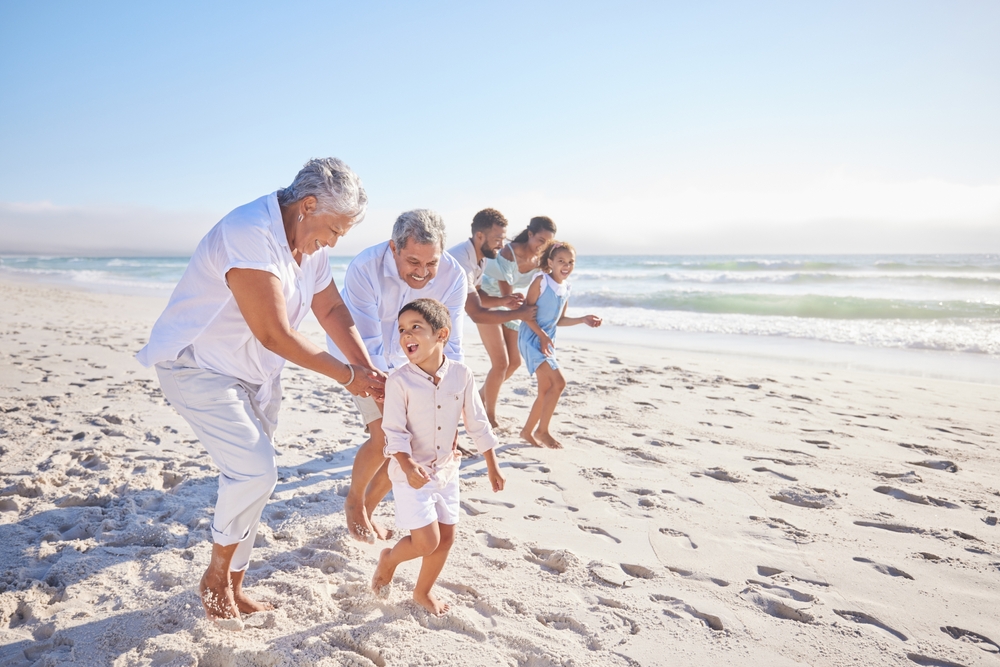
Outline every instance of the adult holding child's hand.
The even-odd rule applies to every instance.
[[[262,511],[278,480],[273,437],[281,395],[280,374],[286,360],[335,380],[357,397],[383,397],[385,374],[374,367],[332,278],[327,250],[364,217],[368,200],[359,178],[340,160],[328,158],[308,161],[290,186],[233,210],[211,229],[199,244],[146,345],[136,357],[145,366],[155,366],[165,397],[190,425],[220,470],[218,498],[212,523],[213,555],[199,587],[206,615],[223,627],[242,629],[241,615],[272,608],[247,596],[241,588]],[[347,359],[344,364],[297,332],[297,328],[310,310]]]

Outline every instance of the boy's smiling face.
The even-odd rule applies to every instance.
[[[445,326],[435,332],[430,324],[423,317],[420,313],[412,310],[407,310],[399,316],[399,341],[403,351],[410,362],[416,365],[429,374],[433,375],[443,362],[443,353],[444,347],[450,336],[450,330]]]

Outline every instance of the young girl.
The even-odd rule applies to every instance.
[[[569,285],[565,282],[575,266],[575,250],[570,244],[554,241],[543,252],[540,262],[541,271],[530,284],[526,298],[526,304],[537,306],[536,318],[521,320],[518,346],[529,373],[537,373],[538,396],[532,406],[526,423],[520,434],[521,438],[532,445],[559,449],[563,446],[549,433],[549,424],[566,383],[556,360],[554,342],[556,326],[570,326],[584,323],[591,327],[601,326],[602,319],[594,315],[572,318],[565,315],[569,294]]]

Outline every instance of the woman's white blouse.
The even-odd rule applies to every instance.
[[[153,327],[148,344],[137,354],[137,359],[146,367],[175,360],[184,348],[192,346],[196,362],[202,368],[240,379],[251,384],[269,387],[279,375],[286,360],[264,348],[251,332],[226,282],[226,273],[233,268],[261,270],[271,273],[280,280],[290,325],[296,329],[310,309],[313,296],[327,287],[332,279],[327,249],[323,248],[310,255],[303,255],[301,267],[293,259],[286,237],[276,192],[233,210],[217,223],[200,242],[173,293],[166,308]]]

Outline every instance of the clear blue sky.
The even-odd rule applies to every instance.
[[[92,251],[99,238],[109,248],[184,252],[226,211],[288,183],[304,161],[312,156],[341,156],[361,175],[373,204],[368,219],[348,236],[341,250],[348,253],[386,237],[395,214],[413,207],[441,210],[456,241],[477,209],[495,205],[519,228],[531,215],[549,214],[560,224],[560,235],[592,252],[782,252],[922,250],[1000,251],[1000,2],[899,2],[350,3],[152,3],[5,2],[0,5],[0,232],[0,251],[51,250],[54,237]],[[872,232],[846,248],[838,232],[846,227]]]

